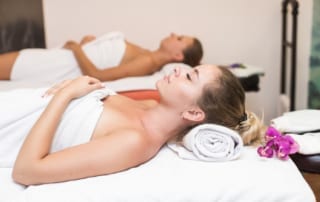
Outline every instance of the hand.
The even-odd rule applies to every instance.
[[[105,86],[97,79],[92,77],[86,76],[81,76],[77,78],[72,80],[66,80],[60,83],[55,85],[46,91],[43,97],[49,96],[51,95],[55,95],[59,93],[64,93],[69,96],[72,98],[70,99],[78,98],[83,96],[97,89],[103,88]]]
[[[80,45],[83,45],[92,41],[96,39],[96,37],[92,35],[87,35],[83,37],[80,43]]]
[[[63,48],[71,50],[73,50],[79,46],[80,46],[76,41],[70,40],[71,41],[67,41],[64,45]]]

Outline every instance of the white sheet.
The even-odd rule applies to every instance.
[[[185,160],[180,159],[175,153],[165,146],[157,156],[150,161],[140,166],[115,174],[67,182],[35,186],[31,186],[26,189],[22,190],[20,186],[13,184],[10,180],[10,173],[8,169],[0,169],[0,183],[1,181],[0,201],[5,202],[9,201],[20,202],[55,202],[59,201],[78,202],[99,202],[103,201],[120,202],[145,202],[179,202],[183,201],[194,202],[207,202],[211,201],[228,202],[272,202],[276,201],[287,202],[314,202],[315,198],[310,188],[294,164],[291,160],[283,161],[276,159],[269,159],[258,157],[255,148],[245,147],[242,154],[238,160],[226,162],[205,162]]]
[[[175,153],[165,146],[152,160],[140,166],[115,174],[66,182],[35,186],[25,188],[14,183],[11,178],[11,168],[0,168],[0,202],[55,202],[59,201],[76,202],[99,202],[103,201],[120,202],[154,202],[205,202],[209,201],[230,202],[270,202],[274,201],[289,202],[314,202],[315,198],[310,188],[295,165],[291,160],[283,161],[276,159],[268,159],[259,157],[253,148],[245,147],[238,160],[225,162],[203,162],[180,159]],[[111,88],[115,90],[128,89],[149,89],[151,83],[154,88],[154,79],[146,82],[145,78],[153,78],[158,76],[153,75],[139,78],[129,78],[109,83]],[[8,90],[20,87],[43,87],[53,84],[35,83],[20,83],[0,81],[0,90]],[[158,73],[161,79],[164,73]]]
[[[178,66],[182,68],[192,68],[186,64],[180,63],[171,63],[166,65],[159,71],[154,73],[155,74],[145,76],[129,77],[112,81],[104,82],[106,86],[118,92],[122,91],[137,90],[144,90],[142,89],[152,90],[156,89],[155,82],[160,79],[164,77],[163,76],[172,72],[175,67]],[[54,85],[56,83],[48,82],[41,82],[37,81],[31,82],[11,81],[0,81],[0,91],[5,90],[9,90],[22,87],[45,87]],[[244,77],[249,76],[253,74],[264,75],[263,69],[255,67],[247,66],[249,67],[245,69],[237,68],[231,69],[234,74],[238,77]]]
[[[144,89],[155,90],[156,88],[155,84],[158,80],[163,78],[164,75],[171,73],[176,66],[178,66],[182,68],[191,68],[190,66],[180,63],[172,63],[165,65],[160,71],[153,73],[155,74],[145,76],[129,77],[120,79],[113,81],[108,81],[103,83],[109,88],[113,90],[118,92],[120,91],[139,90]],[[55,84],[54,82],[34,81],[35,82],[15,81],[0,81],[0,91],[10,90],[18,88],[30,88],[49,87]]]

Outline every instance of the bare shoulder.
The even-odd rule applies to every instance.
[[[145,100],[141,100],[137,101],[144,105],[148,108],[150,108],[155,107],[158,103],[156,100],[152,99],[147,99]]]
[[[158,143],[154,141],[154,139],[150,136],[144,132],[140,130],[126,129],[122,129],[117,131],[110,135],[110,139],[107,141],[114,140],[117,146],[118,147],[122,148],[124,158],[126,158],[134,164],[138,164],[143,162],[149,159],[155,155],[159,149],[160,148]],[[111,145],[110,141],[107,145]]]

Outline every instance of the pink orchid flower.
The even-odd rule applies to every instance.
[[[285,135],[284,135],[276,129],[272,127],[269,127],[265,134],[266,143],[265,145],[258,148],[257,151],[260,156],[264,157],[271,158],[275,155],[277,157],[282,160],[287,160],[289,157],[289,155],[298,152],[299,148],[299,146],[294,140],[291,136]]]

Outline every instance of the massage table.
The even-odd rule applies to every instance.
[[[289,202],[315,202],[314,196],[310,188],[294,164],[291,160],[285,161],[277,159],[265,159],[258,156],[255,148],[246,147],[239,159],[233,161],[223,162],[205,162],[188,160],[184,160],[180,158],[173,152],[165,146],[160,150],[159,154],[148,162],[136,167],[119,173],[66,182],[56,183],[25,187],[14,183],[11,178],[11,168],[0,168],[0,175],[1,186],[0,193],[0,201],[5,202],[40,202],[44,201],[49,202],[65,201],[72,202],[99,202],[103,201],[118,202],[136,202],[179,202],[183,201],[198,202],[210,202],[214,201],[225,202],[270,202],[274,201]]]
[[[147,90],[155,90],[155,83],[158,79],[162,79],[165,74],[169,74],[173,69],[174,67],[178,66],[188,68],[190,68],[190,66],[180,63],[171,63],[166,65],[159,71],[147,76],[143,76],[129,77],[112,81],[104,82],[107,86],[114,90],[118,92],[124,91]],[[234,63],[230,69],[238,78],[243,87],[246,92],[256,92],[260,90],[259,84],[260,80],[260,77],[264,75],[264,71],[262,68],[250,65],[244,65],[240,63]],[[22,87],[29,88],[34,88],[46,86],[51,86],[55,83],[49,83],[36,81],[32,82],[14,81],[0,81],[0,90],[9,90]]]
[[[222,162],[207,162],[182,159],[165,144],[156,156],[149,161],[141,165],[118,173],[71,181],[26,187],[15,183],[11,177],[12,168],[0,168],[0,202],[7,202],[52,202],[60,201],[77,202],[85,202],[89,201],[96,202],[105,201],[118,202],[133,201],[142,202],[176,202],[180,201],[201,202],[217,201],[222,202],[270,202],[274,201],[289,202],[315,202],[315,198],[311,189],[291,159],[285,161],[274,158],[269,159],[258,156],[256,147],[245,147],[237,160]],[[154,82],[172,70],[172,65],[163,68],[163,70],[152,75],[141,78],[135,77],[105,83],[111,88],[119,92],[131,92],[138,93],[154,92]],[[6,82],[0,82],[0,90],[8,90],[17,88],[36,87],[42,87],[49,84],[40,83]]]

